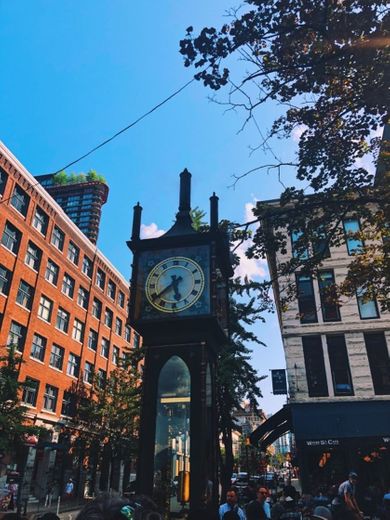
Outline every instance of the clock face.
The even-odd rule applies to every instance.
[[[148,302],[156,309],[162,312],[171,313],[177,313],[189,308],[196,303],[202,294],[205,286],[205,280],[203,271],[199,264],[195,261],[189,258],[181,256],[174,256],[165,259],[154,266],[147,277],[145,284],[145,292]]]

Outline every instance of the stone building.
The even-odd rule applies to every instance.
[[[314,485],[336,483],[344,478],[351,469],[360,472],[363,482],[390,483],[390,313],[381,312],[375,300],[366,298],[359,290],[354,297],[341,299],[341,306],[326,297],[327,288],[344,280],[353,254],[358,254],[364,244],[356,235],[360,228],[358,216],[347,214],[340,225],[344,227],[345,241],[337,247],[327,247],[318,277],[297,271],[292,281],[296,283],[298,296],[287,308],[281,306],[281,294],[292,279],[276,276],[277,266],[297,255],[294,245],[301,235],[295,232],[289,238],[285,254],[269,255],[268,262],[274,285],[275,298],[286,361],[289,392],[288,404],[257,429],[252,436],[253,443],[265,446],[288,431],[294,431],[296,446],[296,461],[300,466],[303,489],[309,490]],[[298,252],[309,257],[312,253],[312,245],[308,243],[306,252]],[[279,200],[266,202],[278,208]]]

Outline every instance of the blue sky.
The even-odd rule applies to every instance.
[[[0,128],[0,138],[33,175],[56,171],[140,116],[187,82],[193,71],[184,68],[182,58],[178,51],[179,42],[189,24],[199,31],[203,26],[226,23],[225,11],[234,5],[234,0],[175,0],[132,2],[128,0],[88,0],[78,1],[20,0],[13,2],[0,0],[1,23],[0,36],[0,61],[2,65]],[[254,201],[278,197],[282,188],[274,173],[258,173],[245,178],[232,188],[233,175],[273,160],[260,151],[251,155],[249,147],[259,143],[258,129],[251,123],[241,133],[243,114],[230,111],[208,99],[212,93],[196,82],[142,122],[68,171],[82,172],[93,168],[105,176],[110,187],[109,199],[104,209],[98,247],[126,277],[130,276],[131,255],[125,244],[130,235],[133,205],[139,200],[143,208],[143,222],[146,232],[169,229],[177,209],[179,173],[186,167],[193,173],[193,205],[208,210],[209,197],[214,190],[220,198],[220,217],[242,222],[251,217],[250,208]],[[266,323],[256,325],[256,332],[269,347],[255,347],[253,362],[260,374],[269,374],[269,369],[285,367],[277,321],[274,315],[268,315]],[[264,397],[260,403],[266,412],[275,412],[285,402],[285,398],[272,396],[270,383],[267,379],[261,386]],[[267,130],[279,108],[270,104],[258,114],[257,122],[262,131]],[[285,159],[291,156],[295,143],[291,140],[275,142],[275,151]],[[265,263],[251,264],[246,261],[242,269],[261,278]],[[244,71],[246,65],[235,63],[236,72]]]

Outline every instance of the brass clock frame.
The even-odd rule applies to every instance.
[[[173,256],[165,259],[156,264],[151,270],[148,275],[145,284],[145,295],[148,303],[161,312],[172,314],[177,314],[193,306],[198,300],[202,294],[205,286],[205,278],[203,270],[199,264],[194,260],[190,258],[182,256]],[[187,278],[191,276],[191,285],[185,296],[175,302],[170,299],[165,299],[164,297],[156,295],[156,291],[158,287],[158,282],[160,278],[169,269],[182,270]],[[176,306],[184,301],[184,305]],[[159,297],[160,303],[156,301]],[[163,268],[166,264],[169,267]],[[166,305],[170,303],[170,308]]]

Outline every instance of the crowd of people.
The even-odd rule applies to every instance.
[[[390,488],[383,494],[375,486],[371,486],[364,495],[364,513],[360,508],[356,496],[356,486],[358,478],[356,472],[350,472],[347,479],[338,486],[333,486],[328,490],[320,489],[314,494],[300,494],[289,480],[280,493],[272,493],[265,485],[260,485],[255,489],[253,483],[249,482],[247,488],[240,492],[234,486],[227,491],[226,500],[219,508],[219,520],[332,520],[361,520],[365,519],[378,520],[390,520]]]

